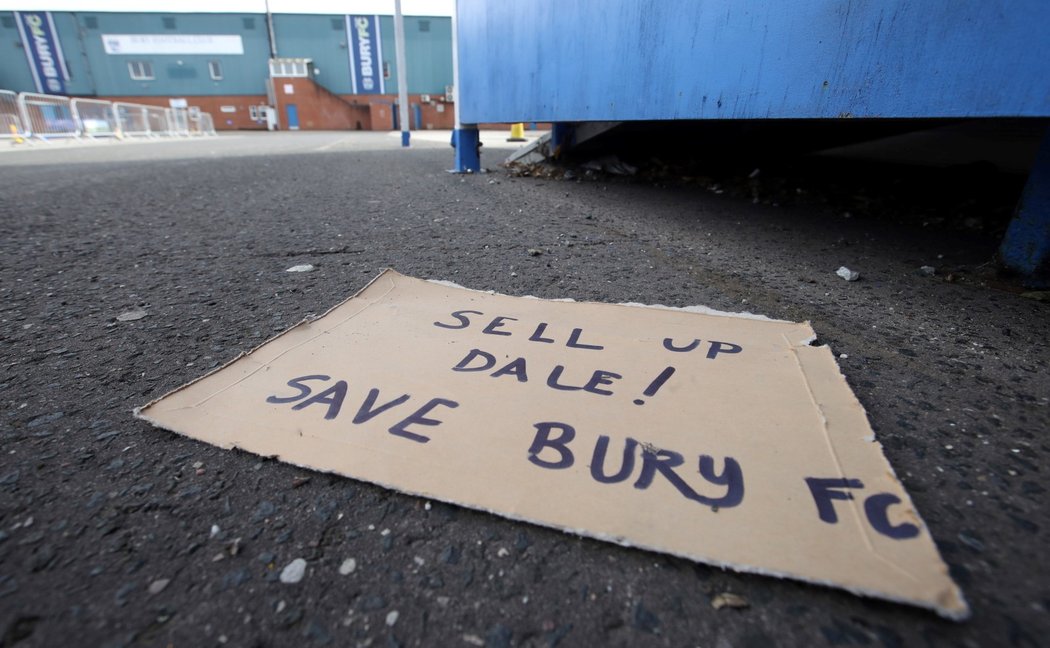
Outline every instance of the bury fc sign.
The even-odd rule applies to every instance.
[[[348,48],[350,53],[351,79],[354,94],[385,94],[385,88],[382,69],[382,50],[378,16],[347,15]]]
[[[65,82],[69,77],[55,25],[50,12],[15,12],[19,31],[36,87],[38,92],[52,94],[66,94]]]

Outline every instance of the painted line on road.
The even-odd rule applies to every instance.
[[[328,150],[337,145],[352,138],[348,136],[349,137],[344,137],[334,141],[315,149],[315,151],[324,151]]]

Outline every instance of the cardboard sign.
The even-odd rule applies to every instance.
[[[969,610],[910,500],[881,452],[862,408],[842,377],[829,349],[807,344],[815,336],[809,324],[659,308],[516,298],[423,281],[385,271],[361,292],[316,320],[304,322],[222,368],[144,407],[136,415],[161,427],[226,448],[235,447],[306,467],[337,473],[411,493],[622,544],[664,552],[715,565],[841,587],[852,592],[926,607],[953,619],[966,618]]]

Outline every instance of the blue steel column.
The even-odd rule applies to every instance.
[[[551,157],[558,158],[564,153],[571,149],[575,143],[575,124],[567,122],[556,122],[552,126],[550,145]]]
[[[479,133],[476,124],[463,124],[460,120],[460,77],[457,22],[458,6],[458,1],[451,16],[452,36],[453,80],[453,101],[455,124],[452,139],[452,145],[455,150],[455,162],[454,173],[474,173],[481,171]]]
[[[1000,257],[1005,266],[1024,275],[1024,282],[1027,286],[1042,288],[1050,286],[1050,129],[1048,129],[1041,145],[1013,219],[1010,223],[1000,248]]]

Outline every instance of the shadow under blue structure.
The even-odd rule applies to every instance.
[[[557,123],[729,119],[767,119],[1050,118],[1050,40],[1044,33],[1050,22],[1050,3],[1043,0],[961,3],[954,0],[883,0],[879,2],[809,0],[787,3],[776,0],[664,0],[647,2],[622,0],[537,0],[527,3],[457,0],[459,115],[464,123],[541,121]],[[1034,277],[1047,274],[1050,204],[1045,198],[1050,175],[1036,167],[1023,200],[1002,255],[1007,265]]]

